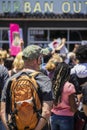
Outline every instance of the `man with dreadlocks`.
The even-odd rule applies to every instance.
[[[73,84],[69,82],[70,74],[70,69],[69,65],[63,62],[61,63],[59,63],[56,68],[54,73],[53,82],[52,80],[53,84],[54,100],[54,104],[52,109],[51,122],[51,130],[74,130],[74,113],[72,109],[71,108],[69,98],[70,100],[71,95],[74,95],[75,91],[76,93],[75,88]]]

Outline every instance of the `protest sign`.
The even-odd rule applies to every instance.
[[[19,25],[17,24],[12,24],[11,22],[10,27],[9,35],[10,45],[10,52],[12,56],[16,56],[20,51],[21,50],[20,43],[20,32]]]

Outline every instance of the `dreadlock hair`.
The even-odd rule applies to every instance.
[[[57,103],[61,101],[61,95],[63,88],[64,85],[66,81],[69,81],[70,72],[70,68],[69,65],[64,62],[60,63],[59,63],[56,68],[54,74],[53,81],[52,79],[53,86],[54,100],[55,105],[57,105]]]
[[[78,62],[83,63],[87,61],[87,45],[80,45],[76,52],[76,58],[80,61]]]

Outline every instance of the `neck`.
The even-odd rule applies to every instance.
[[[25,64],[24,68],[26,69],[39,70],[40,69],[38,65],[34,64],[32,64],[28,63],[30,64],[26,63]]]

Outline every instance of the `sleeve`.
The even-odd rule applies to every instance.
[[[2,91],[1,101],[4,102],[6,102],[7,88],[8,88],[9,79],[8,79],[5,84]]]
[[[9,77],[8,71],[6,67],[2,66],[0,66],[0,99],[1,101],[1,97],[2,91],[6,82]]]
[[[42,100],[46,101],[50,101],[53,100],[53,96],[52,83],[49,77],[43,74],[39,74],[36,78],[36,80],[39,86],[40,90],[41,93],[40,93]]]
[[[4,67],[3,72],[3,80],[2,78],[3,83],[2,90],[6,82],[9,77],[9,74],[7,68]]]

